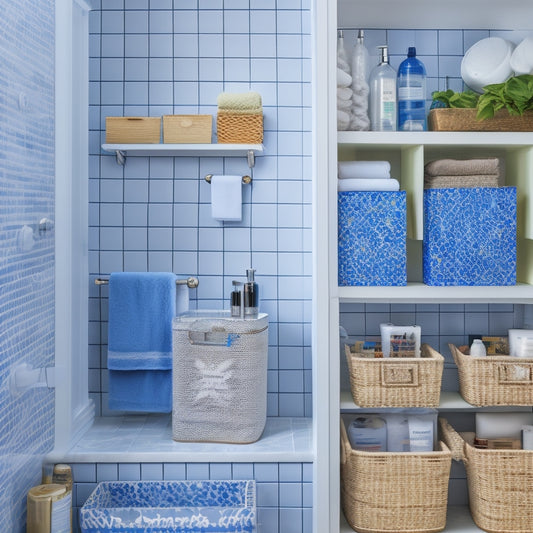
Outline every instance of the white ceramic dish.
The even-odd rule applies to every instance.
[[[533,74],[533,36],[528,36],[516,47],[510,58],[510,66],[516,75],[527,74]]]
[[[490,84],[501,83],[505,81],[513,75],[513,69],[511,68],[510,61],[514,48],[514,44],[504,39],[497,37],[490,37],[476,42],[465,54],[461,63],[461,75],[466,85],[471,89],[479,93],[483,93],[483,87]]]

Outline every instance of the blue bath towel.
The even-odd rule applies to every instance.
[[[108,350],[109,390],[109,408],[113,410],[122,410],[144,412],[172,412],[172,320],[175,315],[176,295],[176,276],[171,273],[111,273],[109,284],[109,317]]]

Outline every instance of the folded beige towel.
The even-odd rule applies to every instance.
[[[498,174],[481,174],[479,175],[468,175],[460,176],[456,175],[452,176],[424,176],[424,188],[463,188],[486,187],[498,187]]]
[[[230,93],[224,92],[219,94],[217,98],[218,112],[223,111],[237,113],[245,113],[249,114],[258,113],[262,113],[262,102],[261,95],[255,91],[251,91],[246,93]]]
[[[479,175],[500,175],[500,162],[498,158],[485,158],[483,159],[469,159],[465,160],[447,159],[441,159],[430,162],[425,165],[425,173],[430,176],[456,176]]]

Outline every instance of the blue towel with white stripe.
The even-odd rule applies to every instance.
[[[109,408],[113,410],[144,412],[172,412],[172,321],[175,315],[176,305],[176,276],[172,273],[141,273],[120,272],[111,274],[109,284],[108,366],[109,374]]]

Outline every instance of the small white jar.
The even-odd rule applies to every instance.
[[[470,348],[470,355],[474,357],[486,357],[487,353],[486,352],[486,348],[481,339],[474,339],[472,344]]]

